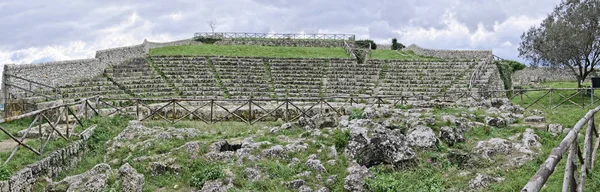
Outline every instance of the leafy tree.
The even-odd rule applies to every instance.
[[[563,0],[547,18],[543,20],[539,27],[533,26],[521,36],[522,41],[519,48],[519,56],[527,60],[531,61],[533,66],[543,65],[541,66],[564,67],[572,71],[578,80],[578,87],[581,87],[581,83],[589,74],[593,72],[596,65],[600,60],[600,28],[599,24],[600,14],[600,1],[596,0]]]
[[[392,41],[392,50],[397,50],[405,48],[405,46],[403,44],[399,43],[398,42],[396,38],[393,38]]]
[[[377,44],[372,40],[357,40],[359,41],[355,41],[355,43],[357,46],[358,47],[367,49],[369,48],[369,44],[371,45],[371,49],[374,50],[377,48]]]

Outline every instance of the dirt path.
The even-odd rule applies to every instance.
[[[0,141],[0,152],[12,152],[13,148],[17,145],[17,142],[9,138],[10,139],[7,139]],[[25,142],[29,141],[31,139],[25,139],[24,143]]]

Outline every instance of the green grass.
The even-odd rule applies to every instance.
[[[431,57],[426,57],[417,55],[412,52],[408,51],[400,51],[396,52],[395,50],[372,50],[370,57],[372,59],[396,60],[418,60],[425,59],[429,60],[432,59],[436,59]]]
[[[350,58],[343,48],[304,47],[281,47],[259,46],[233,45],[218,45],[202,44],[200,45],[190,45],[166,47],[151,49],[149,55],[151,56],[166,55],[201,56],[242,56],[246,57],[250,56],[255,57],[265,57],[288,58]]]
[[[21,146],[12,158],[6,165],[7,169],[3,169],[2,172],[6,171],[7,173],[12,174],[17,171],[23,168],[27,165],[33,163],[42,159],[46,157],[51,153],[56,150],[67,146],[73,141],[74,141],[80,138],[74,136],[66,140],[59,138],[55,140],[50,140],[42,152],[42,154],[38,155],[26,148]],[[1,127],[4,127],[13,134],[20,130],[27,128],[29,124],[34,120],[32,119],[26,118],[7,123],[3,123]],[[39,151],[41,145],[39,139],[32,139],[30,140],[26,140],[25,143],[38,151]],[[12,150],[0,153],[0,163],[3,164],[10,155]],[[74,129],[75,132],[79,132],[83,131],[83,127],[77,125]],[[3,140],[10,139],[6,134],[2,133],[0,136]],[[87,128],[92,124],[84,124],[84,128]]]

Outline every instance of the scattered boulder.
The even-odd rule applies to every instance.
[[[541,123],[545,122],[545,118],[541,116],[529,116],[524,119],[525,122],[530,123]]]
[[[121,186],[122,184],[122,191],[133,192],[141,192],[143,188],[144,182],[145,184],[145,179],[143,174],[139,174],[136,170],[127,163],[120,167],[119,172],[119,177],[122,181]]]
[[[314,128],[321,129],[327,127],[336,127],[336,120],[335,115],[330,113],[331,114],[320,114],[315,116],[311,118],[312,122],[313,122],[312,125],[314,125]]]
[[[283,158],[286,156],[285,151],[285,149],[280,145],[275,145],[277,146],[272,146],[272,147],[268,149],[262,150],[261,155],[264,157],[276,157]]]
[[[230,181],[229,184],[228,184],[219,179],[215,180],[213,180],[205,182],[201,190],[199,191],[204,192],[227,192],[229,189],[233,187],[232,183]]]
[[[476,146],[476,147],[473,148],[473,152],[475,156],[478,156],[484,159],[491,160],[495,156],[499,154],[507,155],[511,152],[512,148],[512,143],[504,139],[498,138],[492,138],[492,139],[485,141],[479,141]]]
[[[181,166],[175,163],[175,159],[171,158],[169,158],[163,161],[153,162],[152,162],[148,165],[150,165],[150,169],[152,173],[152,175],[161,175],[167,172],[178,173],[181,171]]]
[[[363,147],[358,149],[355,153],[357,158],[357,162],[362,165],[369,167],[375,165],[383,163],[393,165],[397,167],[401,167],[415,158],[416,154],[408,145],[403,135],[393,134],[391,130],[383,129],[389,131],[384,133],[376,133],[368,140],[367,144]]]
[[[364,185],[364,179],[372,177],[372,175],[366,167],[358,165],[359,164],[355,164],[347,168],[348,175],[346,176],[344,185],[344,189],[346,189],[346,191],[356,191],[358,192],[367,191],[367,190]]]
[[[538,148],[542,146],[540,142],[539,143],[540,138],[539,136],[535,134],[533,129],[528,128],[523,134],[522,139],[522,145],[528,148]]]
[[[435,136],[435,134],[431,128],[424,126],[417,126],[416,128],[412,129],[408,135],[407,134],[407,138],[409,145],[414,147],[429,148],[435,146],[437,139]]]
[[[500,128],[506,127],[507,125],[507,123],[503,118],[499,117],[493,117],[487,116],[484,118],[484,122],[489,126]]]
[[[440,130],[439,137],[450,146],[453,146],[455,143],[462,142],[465,140],[464,135],[461,130],[454,129],[451,127],[443,126],[445,127],[441,127]]]
[[[322,165],[320,160],[316,159],[310,159],[304,164],[309,168],[315,170],[317,172],[321,173],[326,172],[326,170],[324,166]]]
[[[91,169],[79,175],[69,176],[58,182],[51,182],[48,186],[47,191],[96,191],[98,192],[103,190],[106,186],[111,174],[111,167],[107,164],[103,163],[95,166]]]
[[[298,180],[294,180],[287,183],[286,184],[287,187],[293,189],[301,189],[299,188],[306,185],[306,181],[305,181],[301,179],[296,179]]]
[[[552,135],[557,136],[558,134],[562,134],[564,129],[563,125],[561,124],[548,124],[548,126],[547,131],[551,133]]]
[[[482,174],[478,173],[475,178],[470,181],[469,184],[469,188],[476,191],[479,191],[489,186],[491,183],[495,183],[504,181],[504,178],[500,177],[494,177],[484,174]]]
[[[247,168],[245,169],[246,175],[249,181],[257,181],[261,179],[262,177],[261,172],[257,169],[251,168]]]

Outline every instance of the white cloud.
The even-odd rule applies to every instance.
[[[424,47],[451,49],[491,49],[499,56],[512,59],[518,59],[516,50],[520,42],[520,34],[531,26],[539,23],[559,0],[434,0],[430,1],[408,0],[384,0],[380,1],[356,0],[351,2],[338,0],[324,1],[319,0],[297,1],[271,0],[203,0],[201,4],[194,1],[177,0],[167,3],[154,0],[139,2],[108,0],[69,3],[45,1],[34,1],[25,3],[17,0],[3,0],[0,6],[0,28],[0,46],[0,63],[28,63],[36,61],[75,59],[94,57],[95,50],[138,44],[145,38],[152,41],[167,41],[188,38],[195,32],[210,30],[205,21],[216,19],[219,23],[217,31],[263,32],[349,33],[356,34],[357,39],[372,39],[379,43],[389,43],[390,39],[396,37],[402,43],[407,44],[416,43]]]

